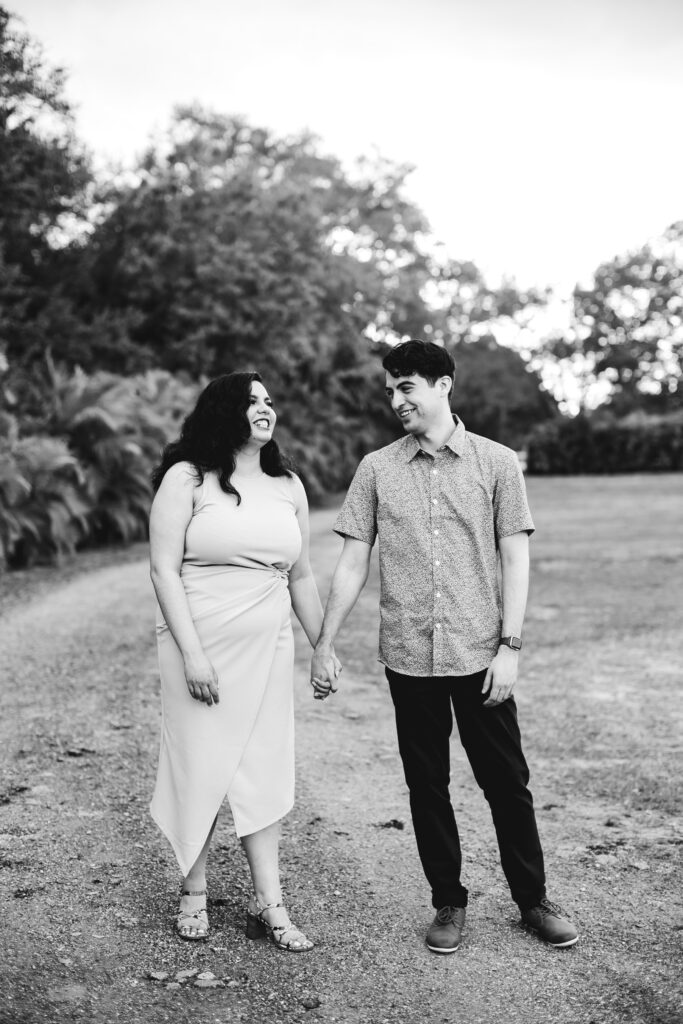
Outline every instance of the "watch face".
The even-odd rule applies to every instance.
[[[501,638],[500,643],[509,647],[513,650],[519,651],[522,647],[522,643],[521,638],[512,636],[510,637]]]

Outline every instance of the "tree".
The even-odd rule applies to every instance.
[[[113,182],[103,192],[101,221],[82,251],[88,268],[75,295],[83,320],[99,317],[121,324],[126,343],[78,353],[78,360],[87,371],[100,367],[125,374],[156,366],[198,377],[249,365],[260,369],[286,416],[281,418],[292,449],[308,472],[312,491],[341,486],[366,450],[386,438],[385,422],[372,411],[383,402],[381,380],[373,354],[384,336],[409,333],[429,322],[429,312],[421,293],[431,272],[420,242],[425,218],[401,193],[408,169],[381,162],[350,181],[336,159],[320,155],[310,135],[282,139],[237,119],[190,108],[177,111],[166,144],[148,151],[133,182]],[[73,364],[74,347],[57,354]]]
[[[407,170],[386,164],[351,183],[336,159],[319,155],[314,138],[305,135],[285,140],[241,120],[186,107],[176,113],[166,144],[148,152],[133,184],[114,184],[103,193],[105,215],[87,248],[92,263],[91,294],[83,297],[86,308],[120,313],[136,348],[122,353],[113,369],[126,371],[151,365],[211,374],[247,360],[275,360],[279,368],[321,356],[321,348],[334,349],[337,362],[356,351],[360,337],[372,324],[379,339],[389,330],[404,334],[411,327],[417,305],[423,324],[427,318],[420,291],[429,274],[427,257],[419,249],[419,233],[425,226],[422,215],[400,195]],[[385,318],[391,307],[390,324],[380,325],[379,310]]]
[[[80,361],[88,371],[96,365],[127,374],[153,366],[209,376],[240,366],[257,366],[285,410],[292,446],[304,465],[316,462],[316,477],[338,488],[367,449],[391,436],[394,427],[382,409],[382,379],[374,357],[384,342],[414,335],[448,343],[461,338],[472,340],[485,322],[514,314],[532,300],[508,285],[497,291],[489,289],[475,265],[442,259],[426,244],[428,226],[422,213],[404,195],[409,168],[379,160],[362,162],[351,176],[334,157],[321,155],[311,135],[282,138],[240,120],[192,107],[177,110],[166,141],[147,152],[133,179],[113,183],[101,193],[102,217],[86,247],[90,283],[81,296],[84,318],[114,315],[130,342],[92,353],[93,366],[84,354]]]
[[[576,288],[573,295],[574,311],[573,329],[569,335],[549,339],[545,349],[553,359],[572,366],[585,394],[598,382],[607,390],[607,404],[619,416],[638,409],[648,412],[665,412],[683,407],[683,220],[674,224],[660,237],[646,244],[635,252],[622,255],[598,267],[590,288]]]
[[[538,374],[528,368],[521,356],[511,348],[501,345],[491,335],[471,342],[460,342],[451,350],[457,365],[453,406],[470,430],[515,448],[522,448],[530,431],[539,424],[558,417],[557,404],[550,393],[544,389]]]
[[[75,314],[65,286],[72,270],[72,253],[64,243],[77,219],[84,215],[89,177],[88,163],[74,137],[71,111],[63,95],[64,72],[46,67],[40,47],[16,27],[8,11],[0,6],[0,337],[10,364],[10,373],[20,377],[25,369],[41,364],[47,346],[60,344],[60,339],[78,337],[84,328]]]

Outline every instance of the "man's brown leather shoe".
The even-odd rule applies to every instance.
[[[466,911],[464,907],[445,906],[438,911],[427,932],[426,943],[430,950],[437,953],[446,954],[455,952],[459,947],[465,923]]]
[[[568,919],[565,911],[558,905],[544,897],[537,906],[521,911],[522,922],[530,930],[536,933],[544,940],[556,948],[566,948],[574,945],[578,940],[578,931]]]

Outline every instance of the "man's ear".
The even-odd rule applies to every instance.
[[[439,379],[439,383],[442,389],[446,395],[450,397],[452,389],[453,383],[452,378],[445,376]]]

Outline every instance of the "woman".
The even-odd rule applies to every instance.
[[[160,609],[157,630],[163,713],[159,768],[150,812],[174,849],[185,880],[175,929],[184,940],[205,939],[209,930],[206,908],[206,863],[218,809],[227,795],[248,862],[255,891],[247,909],[247,935],[251,938],[267,935],[280,949],[309,951],[314,944],[291,923],[282,902],[278,862],[280,820],[292,807],[294,794],[293,641],[290,612],[292,606],[312,646],[321,630],[322,608],[309,563],[308,511],[305,490],[272,439],[276,416],[259,373],[241,372],[220,376],[207,386],[184,423],[179,440],[169,445],[152,477],[156,492],[150,519],[151,574]],[[327,693],[323,687],[313,694],[320,699]]]

